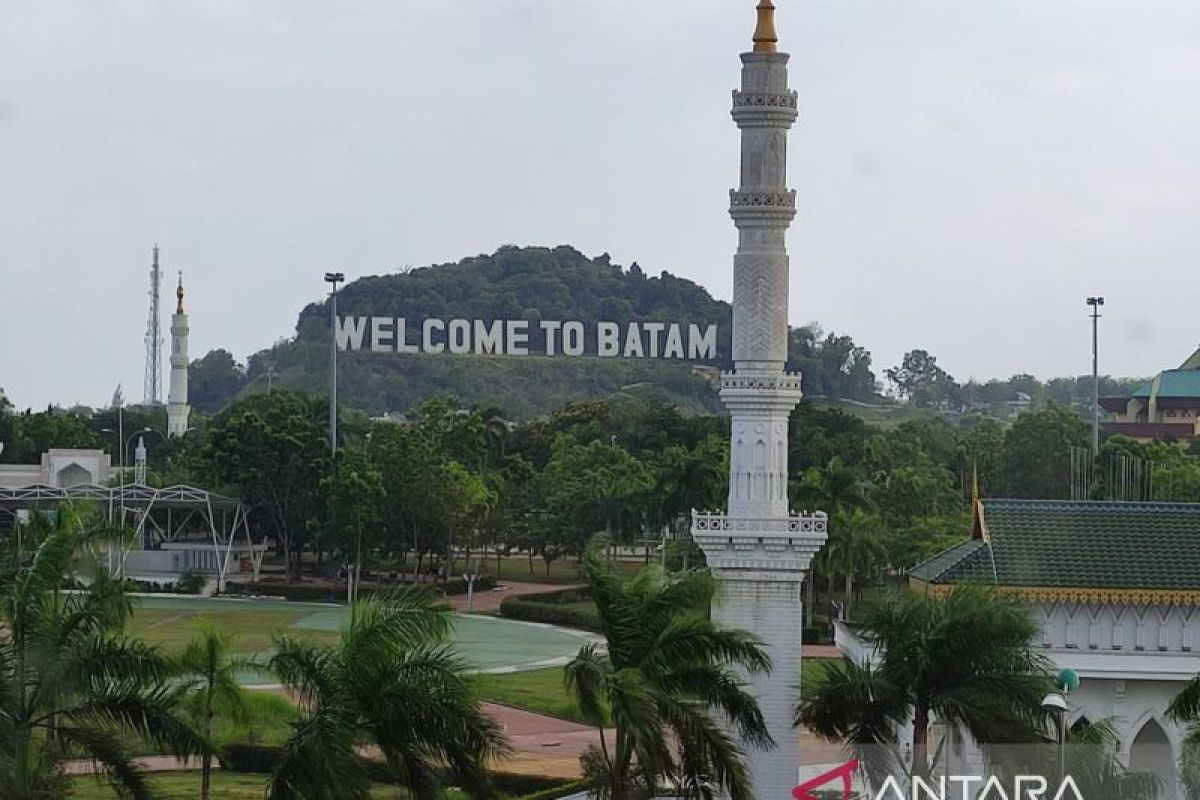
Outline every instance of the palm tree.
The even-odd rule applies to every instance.
[[[881,524],[877,515],[858,509],[847,510],[843,508],[835,512],[830,539],[825,549],[831,573],[840,573],[844,580],[845,608],[849,609],[853,603],[854,577],[869,575],[884,556]]]
[[[847,466],[839,457],[833,457],[823,468],[813,467],[806,470],[796,479],[790,482],[790,496],[797,505],[810,510],[821,510],[833,517],[840,511],[855,509],[867,509],[870,505],[867,484],[855,468]],[[813,562],[810,572],[805,582],[805,603],[806,625],[811,626],[816,602],[815,583],[817,572],[824,574],[829,582],[828,591],[832,593],[832,584],[836,571],[835,560],[827,547]],[[836,518],[830,532],[833,537],[839,532]]]
[[[680,446],[672,446],[663,452],[659,465],[656,489],[660,506],[659,515],[665,523],[693,510],[707,510],[717,506],[727,473],[721,460],[713,457],[712,450],[699,447],[693,450]]]
[[[691,571],[668,578],[658,566],[648,567],[629,579],[607,570],[594,547],[585,557],[583,572],[599,614],[605,649],[586,644],[567,667],[566,682],[586,720],[602,730],[610,721],[616,732],[611,750],[601,735],[599,794],[614,800],[624,800],[653,790],[665,778],[708,798],[718,786],[735,800],[746,800],[751,795],[743,754],[736,737],[759,748],[771,742],[756,700],[744,691],[735,670],[755,673],[769,670],[770,663],[757,638],[746,632],[721,628],[708,617],[715,585],[709,574]]]
[[[254,666],[252,661],[234,656],[231,652],[231,637],[211,628],[205,628],[190,642],[179,659],[178,666],[184,677],[183,685],[187,699],[185,704],[194,720],[199,723],[206,739],[211,741],[217,713],[226,713],[236,720],[244,717],[244,706],[242,692],[237,679],[239,673]],[[211,794],[212,752],[204,752],[201,773],[201,800],[209,800]]]
[[[170,660],[139,642],[128,639],[121,633],[132,607],[122,585],[99,571],[84,592],[62,592],[64,581],[72,576],[78,546],[89,538],[88,520],[71,507],[62,507],[53,518],[36,514],[31,523],[37,545],[23,567],[0,584],[0,706],[0,796],[10,800],[41,800],[65,795],[63,763],[76,757],[96,761],[126,796],[138,800],[151,796],[126,744],[137,738],[182,757],[205,749],[204,742],[177,713],[179,692],[173,684]]]
[[[1180,763],[1183,779],[1191,797],[1200,797],[1200,675],[1190,681],[1172,701],[1168,708],[1169,716],[1179,722],[1189,724]]]
[[[1200,724],[1200,675],[1190,681],[1173,700],[1168,708],[1168,714],[1175,720],[1179,722],[1189,722],[1195,724]]]
[[[866,745],[895,745],[897,726],[912,720],[912,775],[926,776],[929,770],[928,743],[932,718],[966,731],[980,743],[1009,743],[1037,741],[1046,719],[1040,703],[1049,687],[1048,665],[1031,644],[1038,627],[1027,607],[1014,598],[965,584],[941,599],[901,590],[867,611],[861,621],[860,633],[879,653],[879,663],[824,662],[821,675],[804,684],[797,720],[822,738],[843,742],[862,753]]]
[[[855,468],[847,466],[840,458],[834,457],[823,468],[811,467],[792,482],[791,493],[794,500],[806,508],[823,510],[831,514],[839,508],[866,508],[869,504],[867,485]]]
[[[482,713],[464,664],[445,644],[451,623],[450,607],[435,601],[425,587],[407,587],[396,592],[356,602],[336,644],[323,646],[284,636],[276,637],[276,652],[268,665],[299,699],[302,710],[270,779],[269,797],[275,800],[355,800],[368,797],[370,778],[355,748],[368,743],[378,748],[395,778],[420,799],[437,797],[441,790],[441,771],[447,767],[468,792],[487,792],[486,761],[505,752],[503,738],[495,724]]]

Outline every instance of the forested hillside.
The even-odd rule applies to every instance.
[[[544,351],[540,320],[581,321],[589,337],[600,320],[625,324],[646,321],[718,326],[717,358],[701,363],[659,359],[345,352],[340,355],[339,401],[372,414],[403,413],[435,395],[452,394],[469,406],[500,409],[509,419],[523,420],[545,415],[571,402],[625,396],[664,401],[687,412],[720,412],[717,394],[719,370],[729,367],[731,315],[730,304],[714,299],[703,286],[665,272],[650,277],[637,263],[622,268],[605,254],[591,259],[567,245],[553,248],[504,246],[491,255],[353,280],[339,291],[340,315],[402,317],[418,328],[422,319],[515,319],[529,322],[530,352]],[[870,353],[851,338],[810,325],[791,330],[788,367],[802,374],[804,394],[885,424],[933,414],[1009,416],[1014,401],[1040,406],[1050,400],[1081,409],[1090,402],[1090,378],[1064,377],[1044,382],[1025,374],[985,382],[955,380],[926,350],[912,349],[894,368],[876,369]],[[230,353],[218,349],[192,363],[191,401],[198,410],[214,414],[235,399],[276,387],[324,394],[328,384],[329,300],[302,309],[293,337],[250,356],[244,368]],[[1105,378],[1101,394],[1128,392],[1131,380]]]
[[[539,320],[579,320],[590,333],[601,320],[622,323],[653,321],[718,326],[717,359],[703,363],[642,359],[611,359],[532,356],[516,357],[349,352],[340,354],[339,400],[373,414],[403,412],[437,394],[453,394],[469,405],[500,408],[513,418],[526,419],[554,411],[569,402],[623,395],[664,400],[690,412],[718,412],[717,383],[719,370],[728,366],[732,309],[696,283],[664,272],[649,277],[636,262],[624,269],[604,255],[592,259],[570,247],[507,247],[462,261],[361,278],[346,285],[339,293],[339,315],[403,317],[415,324],[424,319],[518,319],[530,321],[530,352],[544,350]],[[329,307],[327,302],[309,305],[300,313],[294,337],[251,356],[243,371],[227,351],[214,351],[193,363],[191,381],[194,406],[204,411],[217,412],[237,396],[264,390],[267,384],[314,393],[325,392],[328,378]],[[803,371],[807,393],[872,400],[876,389],[869,355],[849,339],[807,328],[793,331],[793,368]]]

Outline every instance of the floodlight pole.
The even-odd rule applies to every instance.
[[[330,400],[329,419],[331,454],[335,459],[337,450],[337,343],[336,339],[337,321],[337,292],[338,284],[346,279],[342,272],[329,272],[324,274],[324,280],[331,285],[331,324],[330,337],[331,349],[330,388]]]
[[[1092,332],[1093,379],[1092,394],[1092,448],[1093,456],[1097,455],[1099,450],[1099,388],[1098,365],[1098,321],[1100,317],[1099,308],[1103,306],[1105,302],[1103,296],[1096,296],[1086,298],[1086,304],[1091,308]]]

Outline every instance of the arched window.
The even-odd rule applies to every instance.
[[[59,488],[69,488],[75,486],[87,484],[92,482],[93,478],[90,472],[78,464],[72,463],[58,471],[56,478],[56,483]]]
[[[1130,748],[1130,769],[1134,771],[1148,772],[1158,776],[1165,787],[1175,786],[1175,771],[1170,742],[1165,731],[1156,720],[1149,718],[1135,737]]]

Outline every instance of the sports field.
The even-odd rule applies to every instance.
[[[317,642],[330,642],[336,639],[339,627],[348,616],[349,608],[323,604],[215,598],[137,597],[130,633],[150,644],[159,645],[171,652],[180,651],[202,625],[210,625],[233,636],[236,651],[248,655],[270,654],[275,633],[309,638]],[[454,615],[453,644],[462,657],[478,670],[518,669],[564,662],[575,654],[584,640],[580,634],[491,617]],[[249,683],[261,682],[264,676],[246,676]]]

